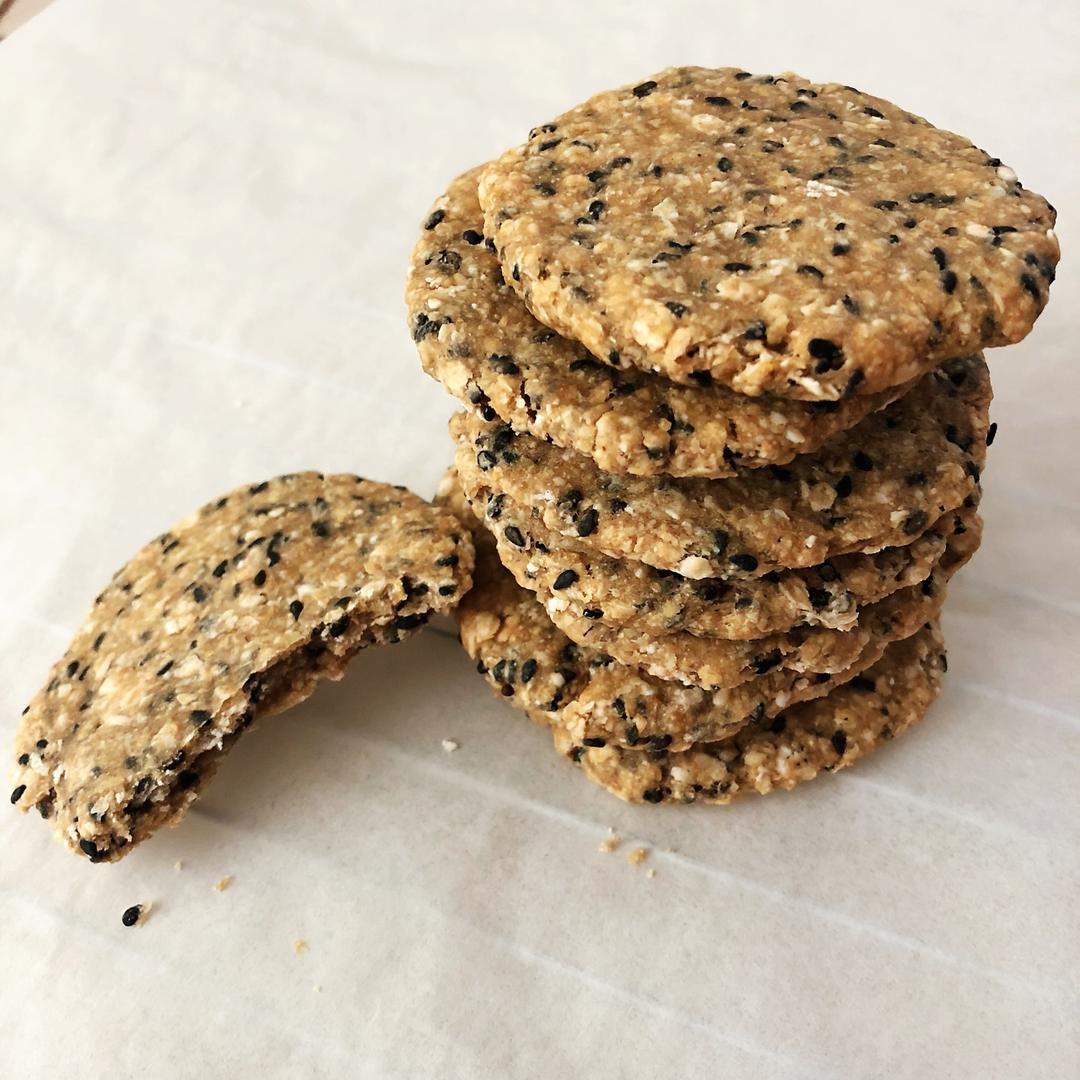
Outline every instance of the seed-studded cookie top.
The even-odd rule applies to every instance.
[[[847,429],[903,391],[905,386],[835,402],[804,403],[774,398],[750,398],[718,385],[687,387],[649,373],[619,371],[597,361],[585,348],[539,323],[505,281],[491,241],[485,239],[476,188],[479,168],[457,178],[428,214],[413,255],[406,292],[410,325],[424,368],[463,403],[487,416],[591,457],[604,471],[642,475],[730,476],[737,468],[784,462],[817,448],[832,434]]]
[[[460,444],[456,459],[460,481],[471,499],[483,487],[531,512],[568,544],[617,557],[630,558],[692,578],[761,576],[774,570],[813,566],[833,556],[911,542],[942,514],[974,498],[984,457],[990,387],[985,363],[979,358],[951,362],[924,377],[912,392],[830,441],[815,454],[802,455],[789,465],[743,472],[730,479],[713,480],[625,477],[602,473],[591,460],[475,416],[456,414],[450,425]]]
[[[831,399],[902,383],[941,358],[1022,339],[1044,306],[1059,254],[1052,209],[1043,198],[1022,188],[1013,171],[963,138],[849,86],[812,84],[795,75],[760,76],[737,70],[682,67],[597,96],[533,131],[528,142],[497,159],[481,177],[480,200],[508,279],[540,320],[610,363],[660,371],[680,381],[711,377],[745,394],[773,393],[806,399]]]
[[[11,800],[24,809],[36,807],[75,849],[95,860],[116,858],[134,842],[181,813],[222,752],[255,715],[279,710],[309,695],[320,677],[339,677],[344,660],[359,647],[377,641],[392,641],[423,624],[430,612],[450,608],[471,583],[472,540],[449,511],[433,507],[406,490],[349,476],[300,473],[241,488],[211,503],[147,545],[115,575],[22,717],[16,740],[17,784]]]

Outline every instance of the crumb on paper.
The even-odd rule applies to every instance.
[[[177,860],[174,864],[174,869],[178,871],[182,870],[184,866],[183,860]]]
[[[645,874],[646,878],[651,880],[656,877],[656,872],[654,868],[651,867],[646,870]]]
[[[447,753],[451,753],[457,751],[460,747],[459,741],[449,738],[444,738],[441,743],[443,750]]]
[[[295,955],[299,956],[309,952],[309,944],[303,939],[298,939],[293,942],[292,948]]]
[[[217,892],[222,892],[229,888],[233,882],[233,877],[230,875],[226,875],[214,883],[213,887]]]
[[[613,827],[608,827],[608,836],[599,843],[598,847],[598,851],[602,853],[610,853],[616,850],[622,844],[622,839],[620,835],[616,833]]]
[[[321,985],[317,984],[313,984],[313,991],[316,993],[321,993],[322,989]]]
[[[628,852],[627,856],[627,860],[630,865],[635,867],[640,865],[648,857],[649,851],[644,847],[637,847]]]

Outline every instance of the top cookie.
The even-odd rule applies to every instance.
[[[817,449],[831,436],[848,429],[904,392],[910,383],[839,402],[805,402],[740,395],[723,386],[683,386],[651,373],[621,372],[597,361],[581,346],[539,323],[505,281],[493,245],[482,236],[484,221],[477,197],[478,168],[456,179],[430,210],[413,254],[406,291],[410,325],[424,369],[467,406],[501,418],[513,427],[589,456],[607,473],[718,477],[733,476],[737,469],[784,463]]]
[[[532,132],[527,143],[508,152],[486,169],[478,189],[489,235],[495,240],[507,276],[537,318],[615,366],[633,365],[684,382],[712,378],[746,395],[774,394],[811,400],[874,392],[907,380],[944,358],[1022,339],[1044,306],[1059,254],[1052,206],[1021,186],[1012,170],[968,142],[882,100],[838,84],[814,85],[795,75],[755,76],[737,69],[671,68],[635,85],[604,92]]]
[[[255,716],[276,712],[307,697],[321,678],[340,678],[346,659],[367,644],[396,641],[424,624],[430,612],[452,607],[471,582],[473,552],[470,537],[450,511],[432,506],[406,490],[345,475],[326,476],[309,471],[241,488],[211,503],[146,545],[114,576],[23,715],[16,738],[17,772],[11,801],[25,811],[34,806],[72,848],[95,861],[114,860],[162,825],[177,821],[234,742]]]

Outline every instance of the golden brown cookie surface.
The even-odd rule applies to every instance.
[[[276,712],[308,697],[320,680],[339,678],[350,655],[368,644],[396,641],[422,626],[432,612],[450,608],[470,584],[473,556],[470,537],[454,516],[403,489],[350,476],[299,472],[241,488],[209,504],[148,544],[114,575],[22,718],[16,738],[17,772],[12,801],[24,810],[36,807],[71,848],[95,861],[116,860],[160,826],[178,821],[231,745],[255,717]]]
[[[815,85],[795,75],[759,76],[736,70],[683,67],[598,95],[534,130],[525,146],[510,150],[485,170],[479,189],[489,235],[497,245],[506,277],[540,320],[610,364],[662,372],[674,380],[713,379],[747,395],[771,393],[813,401],[871,392],[906,381],[944,358],[1021,340],[1045,305],[1059,254],[1052,207],[1019,184],[1012,170],[962,138],[882,100],[838,84]]]

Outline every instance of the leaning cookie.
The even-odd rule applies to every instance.
[[[112,577],[42,689],[25,710],[16,736],[17,772],[12,801],[25,811],[35,807],[70,847],[96,861],[115,861],[161,826],[178,822],[234,742],[255,718],[281,711],[311,695],[319,680],[340,678],[348,658],[365,645],[397,642],[424,624],[431,613],[449,609],[470,586],[474,552],[469,534],[447,509],[434,507],[407,490],[350,476],[305,472],[240,488],[209,504],[150,543]]]
[[[597,361],[580,345],[538,322],[506,282],[490,241],[485,241],[477,191],[478,168],[456,179],[427,215],[413,255],[406,290],[410,326],[424,369],[464,404],[492,419],[497,416],[515,428],[592,458],[602,470],[613,473],[714,477],[733,476],[735,469],[785,463],[817,448],[833,434],[846,430],[909,389],[910,382],[873,395],[852,396],[841,402],[805,402],[743,396],[719,385],[687,387],[648,373],[619,371]]]
[[[684,749],[695,743],[723,739],[753,721],[774,716],[789,705],[825,695],[836,686],[853,679],[879,659],[889,643],[914,634],[924,622],[936,616],[943,599],[943,587],[936,581],[928,588],[911,589],[884,611],[871,639],[855,663],[841,673],[804,675],[777,668],[728,691],[709,692],[655,679],[601,651],[575,644],[551,622],[531,592],[521,589],[499,563],[490,539],[475,520],[469,523],[476,530],[477,564],[475,584],[456,610],[462,644],[494,691],[539,724],[563,726],[573,739],[590,746],[618,745],[629,748]],[[451,507],[461,506],[448,480],[439,494]]]
[[[591,459],[468,413],[454,415],[450,428],[458,442],[456,464],[462,484],[472,499],[481,486],[535,511],[544,526],[559,534],[567,545],[642,562],[690,578],[760,576],[775,570],[813,566],[837,555],[904,544],[921,535],[930,523],[974,495],[985,456],[991,386],[984,360],[974,357],[950,362],[926,376],[907,395],[830,440],[817,453],[799,456],[787,466],[743,471],[733,478],[714,480],[614,476],[601,472]]]
[[[703,802],[723,804],[751,791],[766,794],[776,789],[790,789],[820,774],[844,768],[895,738],[923,718],[939,690],[946,667],[944,644],[935,620],[914,636],[889,646],[882,658],[862,675],[817,700],[793,706],[775,718],[751,724],[728,739],[679,751],[647,751],[608,746],[595,748],[574,739],[563,727],[552,729],[556,748],[580,766],[589,778],[629,802]]]
[[[684,382],[713,379],[744,394],[833,400],[902,383],[946,358],[1017,341],[1029,331],[1046,303],[1059,255],[1053,207],[1019,183],[1013,171],[963,138],[850,86],[811,83],[795,75],[757,76],[741,70],[679,67],[596,96],[532,131],[527,144],[507,152],[484,172],[478,189],[488,235],[495,241],[507,279],[538,319],[614,366],[632,366]]]
[[[860,609],[904,588],[924,581],[947,552],[960,564],[967,561],[979,546],[983,523],[975,508],[978,493],[962,508],[946,513],[908,545],[887,548],[874,554],[844,554],[816,567],[777,572],[763,577],[734,581],[717,579],[693,580],[640,563],[566,546],[561,536],[544,527],[535,514],[520,511],[514,503],[483,488],[476,490],[474,511],[495,539],[500,560],[521,586],[539,594],[554,621],[573,636],[572,622],[585,628],[600,620],[609,629],[647,638],[660,638],[680,634],[744,642],[790,631],[798,626],[851,630],[856,625]],[[507,538],[507,529],[524,539],[522,547]]]

